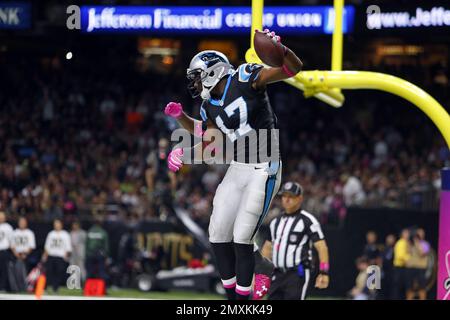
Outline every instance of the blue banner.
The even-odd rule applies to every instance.
[[[251,7],[157,7],[135,6],[81,6],[81,23],[82,31],[90,33],[97,32],[129,32],[179,34],[183,33],[222,34],[248,34],[251,26]],[[263,26],[283,34],[331,34],[333,30],[334,16],[334,9],[330,6],[297,6],[293,7],[264,7]],[[344,33],[352,32],[354,19],[354,6],[345,6],[343,29]]]
[[[19,2],[0,2],[0,29],[25,29],[30,28],[31,24],[31,7],[29,3]]]

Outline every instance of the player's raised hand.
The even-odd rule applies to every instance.
[[[167,115],[176,119],[177,119],[182,115],[183,109],[181,103],[173,102],[169,102],[166,106],[164,111],[166,115]]]
[[[174,148],[169,154],[167,159],[168,163],[168,168],[173,172],[177,172],[183,165],[182,157],[184,153],[182,148]]]
[[[274,43],[281,43],[281,37],[275,34],[275,32],[271,31],[268,29],[264,29],[262,32],[268,36]]]
[[[265,68],[260,71],[259,75],[252,85],[256,89],[264,89],[267,84],[287,79],[294,76],[301,71],[303,64],[300,59],[296,56],[294,52],[281,43],[281,37],[272,32],[266,28],[263,32],[256,30],[253,42],[255,51],[260,60],[271,68]]]

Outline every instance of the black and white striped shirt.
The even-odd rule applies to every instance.
[[[300,210],[294,213],[290,214],[285,213],[271,221],[270,226],[270,240],[273,246],[272,260],[276,268],[292,268],[297,266],[301,263],[306,268],[310,268],[312,260],[312,244],[325,238],[320,225],[316,218],[311,214],[304,210]]]

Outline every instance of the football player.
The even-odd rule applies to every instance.
[[[269,101],[266,89],[267,84],[284,80],[297,74],[302,68],[302,62],[291,50],[281,44],[280,37],[266,29],[264,33],[273,41],[282,46],[284,54],[282,67],[267,67],[257,64],[242,64],[235,70],[225,55],[217,51],[209,50],[200,52],[193,57],[187,70],[188,88],[193,98],[200,96],[203,100],[200,110],[201,120],[197,120],[184,113],[181,103],[171,102],[165,108],[165,114],[177,119],[181,126],[195,135],[200,136],[209,128],[219,129],[235,145],[233,158],[222,182],[218,186],[213,202],[213,208],[209,226],[209,237],[217,262],[218,268],[228,299],[246,300],[250,298],[252,280],[255,269],[255,260],[253,239],[268,211],[270,204],[280,185],[281,177],[281,161],[276,137],[277,120]],[[182,148],[174,148],[168,157],[168,168],[176,173],[183,164],[185,152]],[[255,274],[255,285],[267,288],[270,284],[269,275]],[[250,145],[246,139],[252,132],[258,137],[256,156],[251,151]],[[270,161],[260,158],[260,148],[270,149],[271,156]],[[259,133],[264,130],[269,131],[269,139],[259,139]]]

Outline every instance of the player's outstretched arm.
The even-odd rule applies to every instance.
[[[183,110],[181,103],[173,102],[169,102],[166,106],[164,111],[166,115],[175,118],[182,127],[187,130],[192,134],[198,134],[197,130],[201,129],[202,125],[202,121],[193,118],[187,115]]]
[[[194,156],[193,159],[195,161],[202,161],[203,149],[203,142],[200,142],[192,147],[178,148],[173,149],[169,154],[167,158],[167,162],[169,170],[173,172],[179,171],[184,164],[185,158],[188,154]]]
[[[257,78],[252,85],[254,89],[260,89],[264,88],[267,84],[280,81],[294,76],[302,70],[303,64],[299,57],[291,50],[287,47],[281,43],[281,38],[274,33],[266,29],[264,33],[274,41],[281,45],[284,51],[284,56],[283,63],[281,67],[268,67],[261,70]]]

